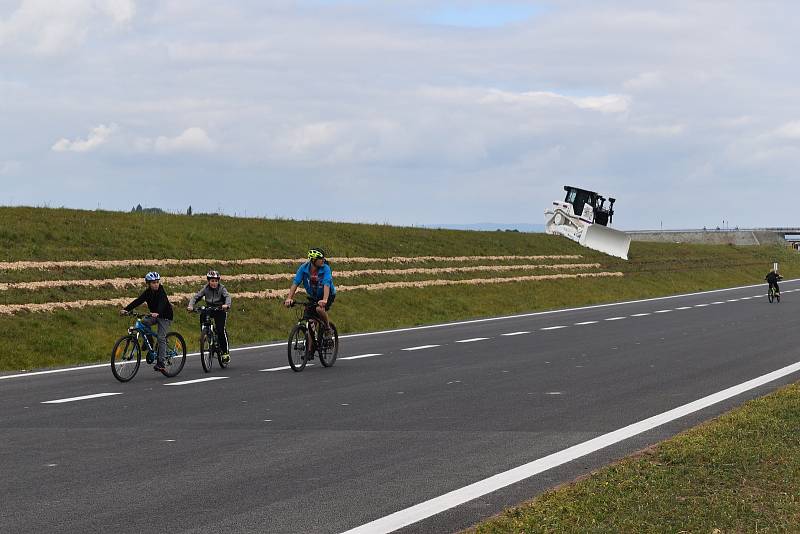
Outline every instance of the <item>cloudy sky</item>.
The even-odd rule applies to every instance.
[[[0,203],[128,210],[137,203],[175,210],[220,211],[231,214],[412,224],[496,222],[541,223],[549,201],[563,197],[563,184],[583,186],[617,198],[617,226],[624,229],[718,226],[725,220],[742,227],[800,224],[797,210],[787,196],[797,190],[800,150],[799,3],[790,1],[515,1],[218,0],[0,0]]]

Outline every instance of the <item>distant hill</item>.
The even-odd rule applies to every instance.
[[[466,230],[477,231],[511,231],[516,230],[520,232],[537,233],[543,233],[546,225],[540,224],[518,223],[474,223],[472,224],[445,224],[423,225],[427,228],[440,229]]]

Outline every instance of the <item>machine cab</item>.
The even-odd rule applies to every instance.
[[[571,186],[563,186],[566,193],[565,202],[572,205],[575,214],[593,223],[607,226],[612,219],[613,215],[613,206],[615,199],[609,198],[610,205],[607,209],[604,205],[606,199],[595,192]]]

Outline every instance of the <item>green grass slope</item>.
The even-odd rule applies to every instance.
[[[163,258],[207,258],[224,259],[301,257],[309,246],[322,246],[333,257],[536,255],[579,254],[581,263],[601,263],[600,271],[623,271],[623,278],[605,278],[341,292],[332,315],[343,333],[657,296],[738,285],[760,283],[773,261],[779,261],[785,277],[800,277],[800,255],[780,247],[746,247],[633,243],[628,262],[587,250],[566,239],[542,234],[454,231],[357,224],[233,218],[224,216],[151,214],[31,208],[0,208],[0,261]],[[128,322],[111,307],[93,307],[77,310],[0,315],[0,328],[4,349],[0,354],[0,372],[107,360],[113,341],[125,331]],[[284,339],[295,317],[276,300],[236,299],[230,319],[230,332],[233,345]],[[154,261],[151,266],[94,269],[0,270],[0,282],[141,277],[148,269],[160,270],[169,293],[188,292],[200,286],[170,284],[169,276],[193,274],[202,276],[208,266],[186,265],[166,266]],[[0,292],[0,305],[24,303],[135,297],[141,288],[116,289],[106,286],[98,288],[67,287],[33,291],[14,289]],[[338,285],[441,278],[462,279],[548,274],[546,270],[523,268],[530,260],[493,261],[520,267],[504,273],[476,273],[342,277],[336,280]],[[177,307],[174,329],[183,333],[193,350],[197,343],[197,319]],[[438,267],[453,266],[447,262],[417,262],[406,265],[376,263],[353,265],[334,263],[334,273],[363,268]],[[238,273],[282,273],[296,266],[236,266],[221,268],[223,276]],[[289,282],[224,282],[232,292],[285,288]],[[462,266],[487,264],[478,260],[456,264]]]

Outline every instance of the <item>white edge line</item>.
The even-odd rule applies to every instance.
[[[788,366],[667,411],[562,450],[455,490],[440,496],[388,515],[347,531],[342,534],[366,534],[389,533],[503,488],[553,468],[564,464],[696,412],[793,373],[800,371],[800,361]]]
[[[162,385],[169,386],[174,386],[191,384],[210,381],[225,379],[230,378],[227,376],[216,376],[212,377],[208,377],[199,379],[195,379],[183,381],[166,383]]]
[[[396,329],[341,335],[339,339],[371,336],[456,326],[546,315],[610,307],[672,299],[722,292],[732,291],[757,287],[761,287],[763,284],[749,285],[659,297],[609,303],[579,307],[551,310],[513,315],[493,317],[456,322],[451,322]],[[73,367],[0,376],[0,380],[34,376],[107,367],[109,363]],[[231,352],[285,346],[286,341],[268,344],[231,348]],[[783,280],[784,284],[800,281],[799,277],[798,279]],[[200,353],[191,353],[186,356],[195,356]],[[759,295],[751,298],[759,298],[764,295]]]
[[[380,356],[383,354],[377,353],[370,353],[372,354],[367,354],[338,358],[341,360],[352,360],[366,358]]]
[[[90,399],[111,396],[117,395],[121,395],[121,392],[110,392],[106,393],[102,393],[68,398],[59,399],[47,401],[42,401],[41,404],[57,404],[70,402]]]

